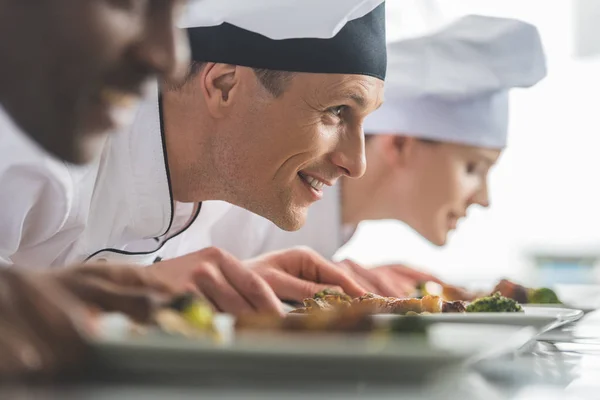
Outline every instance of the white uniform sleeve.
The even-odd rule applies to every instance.
[[[211,227],[209,234],[209,245],[223,249],[240,259],[246,259],[254,257],[262,253],[266,239],[271,235],[273,230],[280,230],[272,223],[266,219],[239,207],[232,206],[230,210]]]
[[[73,192],[73,185],[66,165],[46,155],[18,132],[10,132],[2,131],[0,137],[0,263],[13,264],[18,261],[18,253],[41,244],[59,232],[68,218]]]
[[[284,231],[268,220],[239,207],[232,207],[228,213],[214,224],[210,231],[210,245],[223,249],[242,259],[252,258],[267,252],[287,249],[299,246],[305,246],[313,249],[326,258],[330,259],[343,244],[339,192],[337,187],[327,188],[324,199],[311,206],[306,222],[300,230],[292,232]]]

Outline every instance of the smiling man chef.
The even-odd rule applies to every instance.
[[[405,222],[433,244],[441,246],[446,243],[448,234],[472,205],[488,207],[487,175],[507,143],[509,90],[516,87],[530,87],[546,75],[545,57],[538,31],[534,26],[518,20],[471,15],[461,18],[443,29],[426,36],[388,44],[388,76],[386,82],[386,104],[366,119],[364,128],[368,138],[366,145],[368,170],[362,179],[341,179],[338,185],[327,189],[323,200],[310,208],[308,222],[297,232],[285,232],[267,220],[235,206],[207,232],[196,233],[210,244],[222,248],[243,259],[266,252],[300,245],[309,246],[329,260],[351,236],[359,223],[366,220],[393,219]],[[403,296],[413,291],[418,280],[437,280],[430,275],[398,265],[383,266],[369,270],[345,260],[340,266],[350,270],[366,289],[388,296]]]
[[[55,189],[43,195],[45,201],[19,208],[13,213],[0,216],[3,225],[23,226],[33,219],[44,222],[43,227],[31,226],[27,231],[2,244],[0,257],[20,265],[39,265],[42,260],[58,266],[87,259],[92,262],[136,262],[144,265],[158,260],[168,246],[176,245],[202,208],[198,202],[211,199],[226,200],[260,213],[286,229],[297,229],[303,222],[307,207],[321,197],[320,185],[310,185],[315,179],[330,184],[343,175],[358,177],[364,173],[363,118],[381,104],[386,63],[384,6],[380,0],[278,1],[201,1],[205,14],[194,14],[186,21],[194,62],[185,84],[155,92],[138,108],[133,127],[109,138],[99,159],[89,167],[54,170],[41,184]],[[253,262],[254,268],[245,268],[235,257],[211,247],[185,256],[160,262],[147,269],[148,273],[181,288],[193,283],[220,310],[238,313],[260,310],[282,312],[278,298],[299,300],[326,286],[339,286],[353,296],[364,293],[364,289],[338,268],[312,252],[296,251],[272,254]],[[31,185],[24,176],[24,185]]]

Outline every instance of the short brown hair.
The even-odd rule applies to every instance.
[[[258,68],[251,68],[264,88],[275,97],[280,97],[287,88],[294,74],[293,72],[285,71],[273,70]],[[183,82],[170,88],[172,90],[178,90],[195,78],[202,70],[206,63],[202,62],[193,61]]]

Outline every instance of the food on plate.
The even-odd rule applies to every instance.
[[[478,293],[472,293],[464,288],[447,284],[441,284],[431,281],[417,283],[416,291],[413,295],[413,297],[420,298],[426,295],[440,296],[443,299],[447,301],[471,301],[478,297]]]
[[[326,297],[327,296],[333,296],[339,298],[340,300],[351,301],[352,301],[352,297],[344,293],[335,290],[329,289],[323,289],[325,290],[316,293],[313,297],[313,299],[322,299]]]
[[[325,310],[315,309],[305,315],[298,315],[290,314],[286,317],[282,317],[275,315],[250,315],[238,317],[236,321],[236,330],[242,331],[247,330],[260,330],[279,331],[302,332],[371,332],[374,328],[374,323],[369,314],[361,311],[348,308],[342,308],[334,309],[330,308]]]
[[[493,289],[492,294],[497,292],[504,296],[513,299],[520,303],[528,303],[528,289],[525,287],[508,280],[502,279]]]
[[[562,304],[555,292],[548,288],[541,288],[537,289],[527,288],[523,286],[504,279],[503,278],[494,289],[494,291],[500,292],[503,296],[511,298],[521,303],[542,304]]]
[[[502,296],[498,291],[491,296],[483,297],[475,300],[466,307],[466,312],[522,312],[523,310],[519,303],[512,299]]]
[[[384,297],[369,293],[353,300],[353,306],[363,308],[367,310],[372,314],[379,314],[386,313],[403,315],[410,313],[432,313],[465,312],[465,306],[462,301],[454,302],[448,302],[443,300],[438,296],[433,296],[427,295],[420,299],[412,298],[404,298]]]
[[[238,317],[236,323],[237,332],[260,331],[270,331],[294,333],[349,333],[374,333],[425,334],[427,325],[426,321],[415,316],[408,316],[391,320],[388,325],[377,325],[368,308],[352,307],[334,309],[314,310],[304,315],[289,314],[285,317],[273,315],[251,315]]]
[[[310,314],[316,312],[338,311],[347,309],[356,310],[366,314],[398,314],[403,315],[408,314],[454,312],[465,312],[465,304],[461,301],[456,301],[450,302],[442,300],[439,296],[433,296],[427,295],[420,299],[414,298],[405,298],[383,297],[372,293],[368,293],[358,298],[352,299],[345,295],[341,295],[337,294],[324,294],[317,297],[309,298],[304,300],[304,307],[293,311],[294,314]]]
[[[554,291],[548,288],[540,288],[538,289],[530,289],[528,296],[528,303],[537,304],[562,304],[558,297]]]
[[[343,293],[327,289],[317,293],[311,298],[304,299],[304,307],[291,311],[295,314],[302,314],[312,312],[316,310],[329,311],[340,309],[349,308],[352,301],[351,297]]]
[[[204,337],[208,336],[217,337],[217,332],[214,325],[214,314],[210,305],[193,294],[189,293],[175,298],[163,308],[158,311],[154,318],[158,326],[164,331],[168,333],[182,335],[186,337]]]
[[[465,312],[465,302],[446,302],[435,296],[427,296],[422,299],[404,299],[380,296],[370,293],[354,299],[343,293],[330,290],[326,290],[304,300],[304,307],[298,309],[291,312],[285,317],[270,315],[264,315],[260,316],[252,315],[238,317],[236,323],[236,329],[241,331],[248,330],[262,330],[300,332],[346,332],[361,333],[379,331],[401,333],[424,333],[426,324],[418,318],[402,318],[394,321],[386,328],[376,328],[372,316],[374,314],[390,313],[405,315],[413,315],[429,313],[452,312]]]
[[[498,292],[503,296],[514,300],[522,304],[562,304],[555,292],[548,288],[543,288],[535,289],[526,287],[505,279],[502,279],[494,288],[490,294],[483,292],[470,292],[464,288],[447,284],[439,284],[435,282],[423,282],[419,283],[416,289],[415,297],[421,297],[425,295],[433,295],[438,296],[447,301],[455,301],[459,300],[468,301],[472,301],[478,298],[488,296],[494,293]]]

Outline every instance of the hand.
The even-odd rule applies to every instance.
[[[353,279],[349,274],[322,257],[310,248],[299,248],[269,253],[245,263],[268,283],[280,299],[300,302],[306,298],[311,297],[316,293],[325,289],[329,288],[344,292],[349,295],[355,297],[365,294],[366,290]]]
[[[60,371],[71,370],[85,358],[86,350],[82,334],[88,325],[89,318],[83,305],[71,295],[54,279],[38,273],[21,273],[8,269],[1,269],[0,274],[0,355],[0,376],[4,379],[11,379],[44,375],[53,375]]]
[[[282,304],[267,283],[255,272],[245,267],[241,262],[231,255],[217,248],[208,248],[184,256],[160,262],[146,268],[155,278],[167,283],[180,290],[196,290],[210,301],[217,310],[237,315],[252,313],[275,313],[283,316]]]
[[[433,281],[439,284],[444,284],[444,282],[438,278],[428,273],[400,264],[390,264],[376,267],[372,269],[374,272],[392,280],[397,279],[405,280],[412,283],[414,289],[419,282]]]
[[[86,336],[93,333],[91,307],[101,310],[122,312],[140,321],[147,321],[163,296],[167,297],[170,290],[160,283],[152,280],[139,268],[101,265],[70,268],[47,272],[21,272],[11,269],[0,269],[0,355],[0,377],[8,379],[41,376],[51,376],[60,372],[74,371],[85,360],[87,354]]]
[[[378,295],[393,297],[406,297],[411,295],[415,290],[418,283],[422,281],[432,281],[440,283],[441,281],[433,276],[402,265],[386,265],[369,269],[363,267],[351,260],[344,260],[337,265],[352,273],[355,278],[368,290]]]
[[[351,260],[346,260],[336,263],[337,266],[347,271],[369,292],[383,296],[390,297],[406,297],[414,290],[414,286],[409,282],[398,279],[391,280],[390,282],[384,274],[377,274],[374,270],[365,268]]]
[[[154,312],[160,305],[164,304],[178,292],[175,287],[151,275],[143,267],[130,267],[102,264],[100,265],[87,265],[80,267],[62,269],[50,273],[62,286],[88,306],[106,312],[119,312],[124,313],[138,322],[149,322],[153,316]]]

